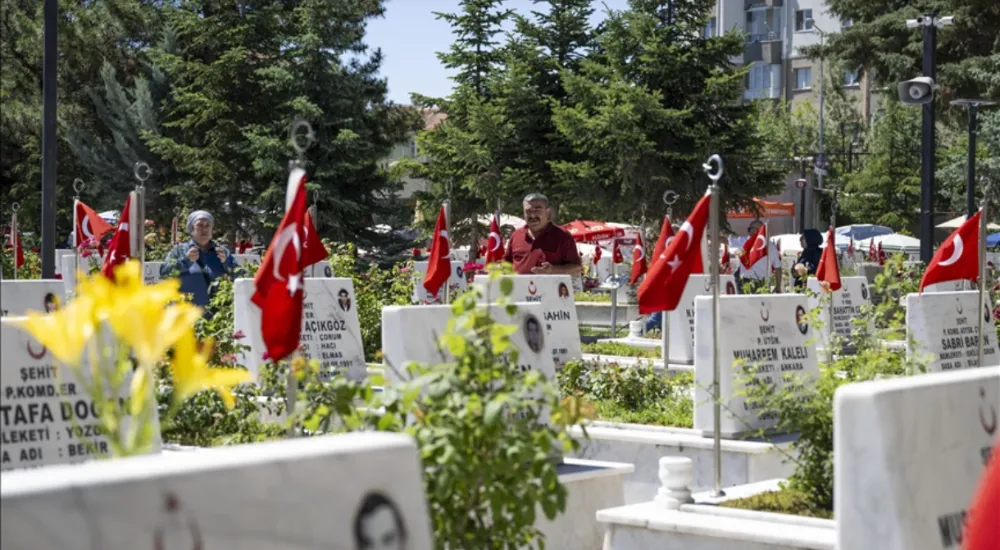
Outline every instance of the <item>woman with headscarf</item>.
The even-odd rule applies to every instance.
[[[805,287],[808,275],[815,274],[822,254],[821,246],[823,242],[822,234],[817,229],[808,229],[803,232],[801,239],[803,249],[799,256],[793,269],[794,284],[796,289],[800,289]]]
[[[215,287],[211,284],[221,276],[236,277],[239,270],[234,258],[228,249],[212,240],[212,234],[214,226],[214,218],[206,210],[196,210],[188,216],[186,227],[188,234],[192,237],[189,241],[176,245],[167,255],[160,270],[161,277],[179,276],[181,283],[181,292],[190,294],[192,303],[205,308],[208,304]]]

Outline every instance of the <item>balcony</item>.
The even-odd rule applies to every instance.
[[[767,33],[758,35],[748,35],[744,58],[744,63],[763,62],[770,64],[776,64],[781,63],[783,42],[777,37],[776,33]]]
[[[744,10],[748,10],[754,8],[775,8],[783,6],[783,0],[744,0]]]

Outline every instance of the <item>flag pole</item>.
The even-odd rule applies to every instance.
[[[148,164],[142,161],[137,161],[134,167],[134,175],[138,182],[135,188],[136,199],[135,203],[138,207],[132,217],[135,222],[130,229],[130,233],[133,237],[133,242],[135,245],[132,250],[133,257],[139,260],[140,264],[140,273],[144,273],[143,268],[145,261],[145,221],[146,217],[145,200],[145,189],[144,185],[146,181],[151,176],[152,172]]]
[[[989,204],[988,199],[989,194],[985,192],[980,213],[980,218],[978,255],[978,271],[979,275],[978,294],[978,358],[977,367],[982,367],[984,360],[984,319],[986,278],[985,265],[985,244],[987,229],[987,212]]]
[[[711,263],[712,293],[712,309],[713,383],[712,387],[713,401],[713,447],[714,489],[713,496],[718,497],[726,495],[722,489],[721,450],[721,417],[720,384],[721,369],[720,364],[719,335],[720,331],[719,318],[719,302],[720,258],[718,254],[714,254]],[[718,183],[723,173],[723,159],[717,154],[713,154],[703,166],[703,170],[712,182],[709,187],[710,195],[710,232],[713,246],[717,246],[720,238],[720,206],[719,187]],[[713,174],[713,163],[716,170]]]
[[[443,204],[445,219],[445,231],[447,232],[447,236],[449,253],[449,274],[444,284],[443,303],[448,305],[450,302],[450,280],[451,276],[454,272],[451,266],[451,242],[450,219],[451,202],[450,199],[450,185],[449,188],[449,198],[446,199]]]
[[[12,204],[12,211],[11,226],[9,238],[10,239],[13,256],[13,260],[12,264],[13,268],[13,276],[14,280],[18,280],[17,251],[17,245],[19,238],[17,227],[17,219],[16,214],[20,207],[19,203],[16,202]]]
[[[313,203],[311,207],[309,207],[308,212],[313,224],[313,228],[318,232],[318,203],[319,193],[318,190],[313,192]],[[315,269],[317,264],[315,263],[310,266],[310,277],[316,277]]]
[[[85,185],[83,180],[76,178],[73,183],[73,188],[75,193],[73,205],[73,244],[74,254],[73,271],[72,275],[74,282],[79,272],[79,259],[80,254],[79,245],[82,235],[78,235],[77,229],[80,225],[78,217],[78,206],[80,194]],[[68,278],[70,274],[63,275]],[[60,260],[60,257],[55,260]]]
[[[669,368],[670,326],[669,311],[662,312],[661,325],[662,350],[663,354],[664,373],[666,374]],[[671,224],[673,217],[672,206],[679,198],[678,194],[668,189],[663,194],[662,199],[666,206],[666,214]],[[655,263],[656,258],[652,259]]]

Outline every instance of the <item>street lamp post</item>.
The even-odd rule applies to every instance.
[[[57,70],[58,0],[45,0],[43,8],[43,106],[42,129],[41,212],[41,274],[43,279],[51,279],[55,277],[56,209],[57,131]]]
[[[972,217],[977,210],[975,203],[975,161],[977,122],[977,112],[979,107],[995,105],[994,101],[982,99],[958,99],[951,102],[952,105],[958,105],[967,107],[968,113],[968,149],[967,172],[967,219]]]

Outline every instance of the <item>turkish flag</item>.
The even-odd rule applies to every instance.
[[[883,250],[881,240],[877,247],[877,260],[880,265],[884,265],[887,258],[887,254]]]
[[[868,258],[866,258],[870,261],[875,261],[877,257],[876,256],[874,241],[875,240],[869,240],[870,244],[868,254]]]
[[[595,248],[595,252],[593,256],[593,262],[596,266],[597,265],[602,256],[602,249],[600,245],[596,245]]]
[[[828,283],[830,291],[834,291],[839,290],[842,286],[837,259],[836,252],[834,230],[831,226],[828,231],[827,244],[823,251],[817,267],[816,274],[818,280],[824,282]]]
[[[956,280],[967,280],[975,282],[979,275],[979,239],[981,210],[965,222],[947,238],[937,250],[923,276],[919,288],[921,293],[926,286],[937,283]]]
[[[620,264],[624,262],[624,258],[619,246],[618,240],[614,238],[613,243],[613,263]]]
[[[720,260],[720,266],[727,274],[730,268],[730,255],[728,245],[728,239],[724,239],[724,248]]]
[[[852,260],[855,253],[855,249],[854,244],[853,235],[850,236],[849,246],[847,250],[848,255]]]
[[[130,193],[126,200],[125,205],[120,215],[118,225],[110,242],[109,246],[101,271],[104,276],[113,281],[115,280],[115,276],[114,271],[115,267],[127,261],[131,256],[131,246],[130,229],[129,224],[132,194]]]
[[[103,220],[91,207],[76,199],[75,204],[75,220],[76,226],[74,230],[74,246],[79,247],[89,240],[95,243],[99,243],[101,238],[107,233],[113,230],[112,226]]]
[[[302,168],[295,168],[290,172],[286,193],[286,212],[271,242],[254,279],[255,291],[250,300],[261,309],[261,331],[269,359],[276,362],[287,357],[297,350],[300,344],[304,295],[303,278],[306,256],[303,244],[306,240],[307,204],[307,192],[305,188],[306,174]]]
[[[303,224],[304,238],[302,242],[302,265],[306,267],[325,260],[329,257],[329,252],[325,247],[318,234],[309,211],[307,210]],[[304,188],[306,176],[303,171],[301,184]]]
[[[997,518],[1000,518],[1000,440],[993,447],[991,457],[980,481],[979,486],[972,502],[968,509],[968,514],[962,534],[962,549],[967,550],[1000,550],[1000,536],[997,536]]]
[[[486,248],[486,264],[497,263],[502,262],[505,255],[505,249],[497,217],[494,215],[490,225],[490,232]]]
[[[767,258],[769,248],[768,244],[767,225],[762,224],[757,233],[748,242],[750,248],[747,255],[747,259],[746,268],[752,268],[759,260]],[[744,245],[744,250],[747,250],[747,245]]]
[[[639,277],[647,272],[647,266],[645,250],[641,235],[637,235],[637,240],[632,252],[632,266],[629,284],[633,285],[638,281]]]
[[[699,244],[703,236],[710,209],[710,194],[706,193],[696,206],[677,234],[666,248],[659,258],[655,258],[652,267],[638,290],[639,312],[645,314],[661,311],[671,311],[676,308],[691,273],[702,252]]]
[[[12,214],[10,232],[8,238],[8,243],[14,253],[14,265],[18,268],[22,268],[25,263],[24,251],[17,227],[17,221],[16,214]]]
[[[441,207],[434,231],[429,258],[428,269],[423,281],[423,287],[431,296],[436,296],[441,288],[449,279],[451,272],[449,237],[446,225],[445,207]]]
[[[670,239],[674,236],[672,226],[669,217],[665,216],[657,241],[654,247],[651,264],[655,264],[666,248],[669,243]]]

